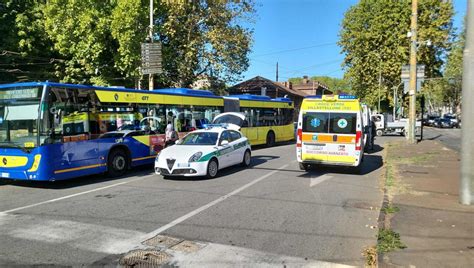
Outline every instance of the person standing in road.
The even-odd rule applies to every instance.
[[[376,126],[374,121],[372,117],[371,123],[371,127],[370,144],[370,148],[373,152],[374,148],[374,142],[376,134]]]
[[[165,131],[165,148],[174,144],[175,144],[176,140],[179,138],[177,133],[173,128],[172,124],[168,124]]]

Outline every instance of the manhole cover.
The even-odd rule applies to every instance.
[[[144,250],[140,249],[138,250],[134,250],[129,252],[122,257],[119,261],[119,265],[127,267],[155,267],[164,264],[169,260],[171,256],[167,253],[156,250],[150,249],[151,250],[146,249]]]
[[[183,241],[184,240],[172,237],[160,235],[155,236],[141,243],[148,246],[157,247],[163,247],[168,248],[173,246]]]
[[[180,251],[186,253],[190,253],[198,251],[201,247],[199,244],[186,240],[172,247],[171,249],[176,251]]]

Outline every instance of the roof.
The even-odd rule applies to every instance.
[[[229,88],[229,91],[235,90],[244,91],[259,89],[263,87],[271,87],[275,89],[276,90],[288,93],[288,94],[303,97],[305,97],[307,94],[303,92],[285,87],[277,83],[266,78],[259,76],[257,76],[253,78],[240,83],[233,86]]]

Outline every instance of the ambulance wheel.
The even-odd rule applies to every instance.
[[[362,160],[361,162],[358,166],[354,167],[353,168],[353,172],[358,175],[362,174]]]
[[[120,149],[116,149],[111,152],[108,158],[107,167],[108,167],[107,172],[109,176],[113,177],[117,177],[123,175],[127,171],[128,165],[128,161],[126,153],[122,150]]]
[[[210,160],[207,167],[207,173],[206,177],[209,178],[215,178],[217,174],[218,170],[218,163],[216,159],[214,158]]]
[[[382,136],[383,135],[383,131],[381,130],[377,130],[376,133],[377,136]]]
[[[311,166],[308,164],[299,163],[299,166],[300,170],[308,171],[309,170]]]
[[[266,147],[270,147],[274,146],[275,142],[275,135],[273,131],[271,131],[267,133],[266,142]]]

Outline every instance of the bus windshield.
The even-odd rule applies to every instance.
[[[0,147],[27,148],[33,148],[37,146],[38,136],[38,124],[37,126],[42,89],[40,86],[32,87],[12,87],[0,89]]]

